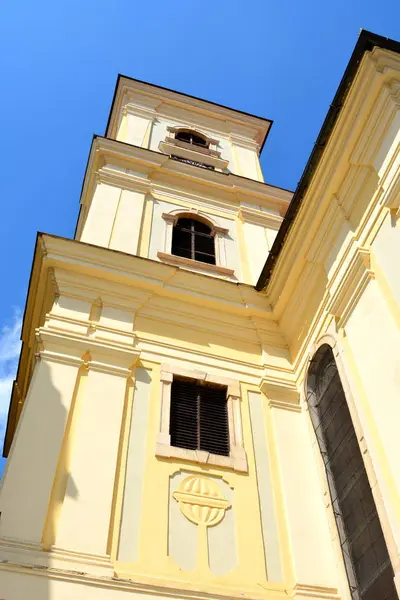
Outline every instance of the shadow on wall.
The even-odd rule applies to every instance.
[[[49,578],[47,567],[51,567],[47,552],[37,552],[37,548],[48,550],[55,544],[58,520],[66,496],[78,499],[79,493],[70,472],[72,430],[76,416],[77,402],[88,371],[83,366],[77,370],[70,365],[51,363],[44,359],[37,362],[3,475],[0,496],[0,540],[7,538],[22,544],[22,552],[7,552],[7,546],[0,546],[0,598],[6,600],[19,600],[26,597],[35,600],[52,600],[56,598],[55,589],[56,581]],[[36,565],[36,573],[29,567],[17,567],[18,563],[30,563]],[[62,382],[62,394],[53,381]]]

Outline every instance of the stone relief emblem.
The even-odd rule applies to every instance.
[[[208,478],[196,475],[190,475],[182,481],[178,488],[173,495],[174,499],[179,503],[180,510],[189,521],[204,528],[214,526],[221,522],[225,515],[225,511],[232,505],[223,495],[219,486],[212,480]]]

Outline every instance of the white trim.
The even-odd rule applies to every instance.
[[[226,243],[226,236],[229,232],[229,230],[221,226],[213,219],[206,214],[197,210],[179,208],[167,213],[163,213],[162,217],[166,224],[165,228],[163,253],[170,255],[172,255],[172,238],[173,228],[179,218],[185,216],[196,219],[203,220],[211,227],[211,235],[214,236],[215,253],[216,265],[213,266],[228,268],[227,262]],[[208,267],[208,263],[200,263]],[[228,274],[233,274],[234,270]]]
[[[156,446],[155,456],[181,459],[187,461],[230,468],[236,471],[248,472],[247,456],[243,445],[243,439],[240,404],[241,394],[239,382],[237,381],[200,371],[193,371],[170,365],[162,364],[161,369],[161,403],[160,426]],[[193,450],[175,447],[171,445],[169,430],[170,418],[171,386],[174,374],[182,376],[227,386],[227,398],[229,441],[229,456],[223,456],[199,450]]]
[[[213,167],[222,171],[228,168],[229,161],[218,157],[208,153],[202,153],[199,149],[184,148],[168,141],[161,141],[159,144],[159,150],[166,155],[171,156],[175,156],[199,163],[203,163],[204,165]]]

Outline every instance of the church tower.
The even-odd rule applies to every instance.
[[[258,158],[271,127],[271,121],[120,75],[117,83],[105,137],[94,136],[83,183],[80,212],[74,239],[38,234],[22,331],[23,344],[17,377],[13,389],[4,449],[8,459],[0,493],[0,598],[7,600],[143,600],[150,597],[190,600],[333,600],[368,599],[374,596],[357,596],[343,556],[322,465],[308,410],[320,410],[320,373],[337,360],[338,346],[320,355],[306,378],[313,344],[326,336],[351,313],[334,286],[326,309],[319,311],[318,299],[327,289],[319,256],[329,256],[331,274],[337,273],[334,235],[347,240],[341,229],[328,226],[313,234],[320,245],[314,253],[302,246],[313,227],[303,228],[285,258],[279,281],[269,296],[255,288],[293,194],[264,182]],[[364,248],[345,264],[343,280],[349,287],[358,275],[366,286],[370,277]],[[376,535],[384,550],[377,572],[390,563],[376,511]],[[300,265],[307,254],[307,285],[302,284]],[[331,378],[347,406],[336,370]],[[281,279],[290,272],[290,286],[279,288]],[[387,541],[392,525],[382,520]],[[323,244],[330,239],[330,255]],[[389,595],[375,600],[395,600]]]
[[[253,289],[292,195],[288,192],[264,183],[258,156],[272,125],[270,121],[135,80],[119,76],[105,137],[94,137],[84,180],[76,235],[73,241],[44,234],[38,236],[24,324],[21,362],[12,397],[5,447],[9,454],[0,501],[0,536],[7,541],[7,553],[29,564],[68,573],[67,579],[97,578],[113,590],[129,588],[128,580],[136,581],[132,589],[180,595],[203,593],[264,596],[262,585],[276,592],[286,587],[284,518],[273,482],[276,477],[259,386],[267,361],[271,373],[284,372],[288,353],[264,297]],[[72,593],[76,598],[93,597],[79,587],[75,582]]]

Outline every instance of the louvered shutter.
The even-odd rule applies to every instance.
[[[172,383],[171,394],[170,428],[171,442],[173,446],[191,449],[198,449],[198,421],[199,405],[200,399],[198,386],[195,382],[174,379]]]
[[[211,453],[220,455],[229,456],[229,438],[226,389],[222,388],[215,388],[202,386],[200,394],[200,441],[199,445],[201,450],[205,450]]]
[[[211,453],[229,456],[229,437],[226,389],[206,386],[188,380],[174,379],[171,390],[171,402],[170,425],[171,444],[177,447],[206,450]]]

